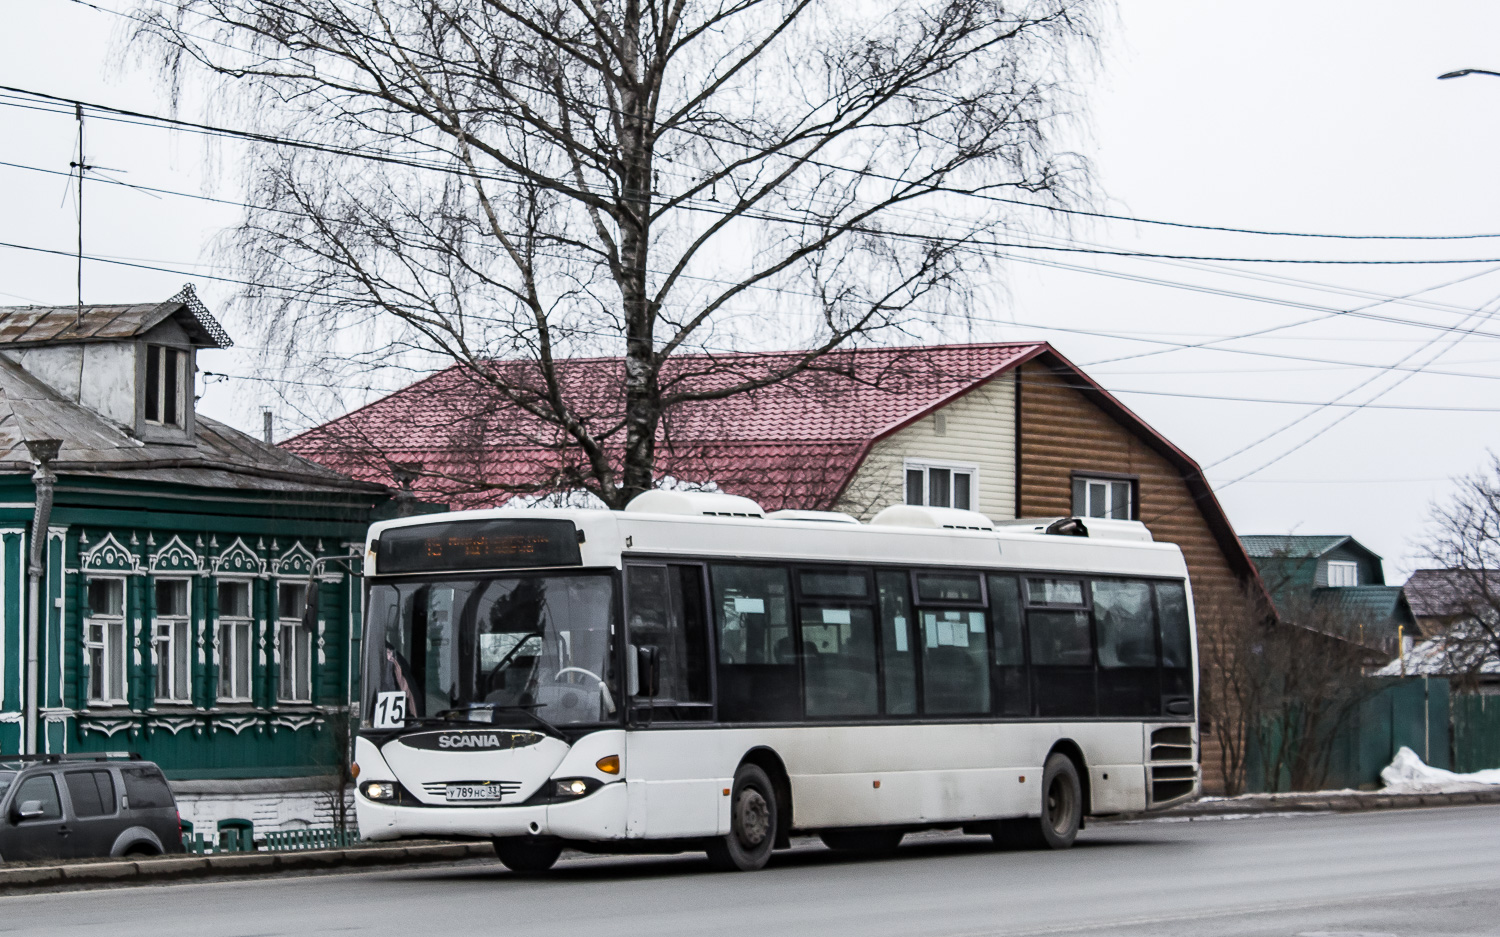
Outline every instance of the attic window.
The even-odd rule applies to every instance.
[[[188,352],[159,345],[146,345],[144,420],[149,424],[182,428],[184,424],[184,405],[186,398]]]
[[[1073,516],[1126,520],[1137,519],[1134,479],[1119,477],[1092,477],[1075,474],[1072,480]]]
[[[1327,578],[1329,587],[1352,587],[1358,585],[1358,563],[1349,561],[1329,561],[1327,565]]]

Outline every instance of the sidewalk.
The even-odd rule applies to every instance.
[[[1345,812],[1484,804],[1500,804],[1500,789],[1492,791],[1473,791],[1449,793],[1391,793],[1379,791],[1369,792],[1349,790],[1269,794],[1249,794],[1231,798],[1211,797],[1161,811],[1127,815],[1121,819],[1146,819],[1157,817],[1195,818],[1200,817],[1241,816],[1280,813]]]

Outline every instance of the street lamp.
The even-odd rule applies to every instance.
[[[1500,72],[1483,69],[1466,68],[1446,73],[1438,76],[1438,80],[1458,78],[1472,74],[1480,74],[1500,77]]]

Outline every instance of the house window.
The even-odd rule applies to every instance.
[[[125,601],[125,582],[121,579],[90,579],[87,583],[88,617],[85,623],[85,648],[88,667],[88,694],[90,703],[105,704],[125,704],[126,626],[124,613]]]
[[[163,702],[188,702],[191,697],[190,664],[191,654],[191,624],[189,614],[189,583],[185,580],[156,580],[155,585],[156,611],[152,639],[156,668],[156,700]]]
[[[219,672],[218,699],[223,702],[247,702],[251,700],[251,669],[253,624],[251,616],[250,583],[241,581],[220,581],[218,585],[218,622]]]
[[[1137,518],[1135,498],[1135,481],[1130,479],[1099,477],[1074,476],[1072,498],[1074,516],[1126,520]]]
[[[184,409],[187,398],[187,378],[188,352],[159,345],[146,345],[144,418],[147,423],[180,428],[184,425]]]
[[[312,642],[311,630],[302,620],[307,587],[304,583],[278,583],[278,613],[280,633],[280,664],[278,698],[285,702],[311,702]]]
[[[976,480],[977,470],[973,466],[943,463],[927,463],[907,461],[905,465],[905,504],[972,510],[976,497]]]
[[[1350,561],[1328,561],[1327,566],[1327,586],[1332,587],[1352,587],[1358,585],[1358,563]]]

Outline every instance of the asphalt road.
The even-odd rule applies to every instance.
[[[107,934],[113,937],[183,933],[203,937],[297,934],[525,937],[696,937],[715,934],[838,937],[989,937],[993,935],[1341,935],[1500,935],[1500,806],[1299,817],[1100,825],[1086,831],[1069,853],[995,852],[977,838],[927,836],[913,839],[893,858],[852,861],[810,844],[777,854],[769,868],[754,874],[711,873],[699,856],[566,859],[545,877],[511,875],[496,864],[96,890],[0,898],[0,934],[48,935]]]

